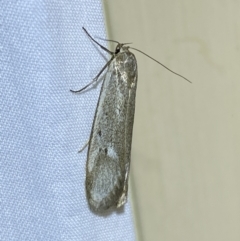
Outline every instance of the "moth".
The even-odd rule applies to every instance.
[[[137,66],[137,62],[133,53],[129,51],[130,47],[125,45],[129,43],[121,43],[111,40],[107,40],[118,43],[114,52],[107,49],[94,40],[83,26],[83,29],[89,38],[112,56],[99,73],[88,85],[79,90],[70,90],[74,93],[83,91],[96,81],[106,68],[107,68],[101,89],[91,131],[87,156],[86,173],[86,194],[89,206],[93,211],[100,212],[104,211],[112,207],[120,207],[126,203],[127,199],[129,173],[130,167],[131,153],[132,135],[134,119],[135,105],[135,99],[138,79]],[[162,65],[161,63],[137,49],[132,48],[142,53]],[[167,69],[190,82],[184,77],[172,71],[163,65]]]

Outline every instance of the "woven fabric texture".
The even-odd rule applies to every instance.
[[[87,148],[79,155],[78,150],[85,144],[89,137],[101,83],[80,94],[72,94],[69,89],[78,89],[89,83],[98,73],[109,57],[93,44],[82,30],[82,25],[94,36],[105,38],[105,29],[101,1],[95,0],[81,1],[77,0],[69,1],[41,1],[37,0],[19,1],[3,0],[0,4],[0,41],[1,137],[0,190],[1,199],[0,220],[0,241],[7,241],[49,241],[65,240],[70,241],[105,240],[135,240],[132,216],[129,201],[122,210],[101,215],[96,215],[89,210],[85,194],[85,171]]]

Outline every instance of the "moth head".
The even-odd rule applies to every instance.
[[[114,55],[115,53],[115,55],[119,53],[121,50],[126,51],[129,49],[129,46],[125,46],[123,45],[132,44],[130,43],[118,43],[115,49]]]

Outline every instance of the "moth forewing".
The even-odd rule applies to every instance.
[[[86,186],[87,198],[91,209],[95,211],[102,211],[114,206],[119,207],[123,205],[127,199],[128,181],[130,165],[132,134],[135,106],[135,99],[137,83],[137,63],[134,55],[128,49],[128,47],[122,47],[122,51],[116,54],[109,66],[103,82],[96,110],[91,133],[88,151],[86,174]]]

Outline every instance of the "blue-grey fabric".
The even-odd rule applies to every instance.
[[[101,1],[95,0],[82,1],[72,0],[29,0],[25,1],[9,0],[1,0],[0,5],[0,55],[1,123],[0,202],[0,241],[45,241],[66,240],[70,241],[89,240],[135,240],[132,216],[129,201],[121,211],[110,212],[104,215],[96,215],[89,210],[85,194],[85,171],[87,148],[81,153],[77,153],[89,138],[93,118],[101,84],[81,94],[72,94],[68,89],[79,89],[91,81],[98,73],[109,57],[93,44],[82,30],[83,25],[95,37],[105,37],[105,28]]]

